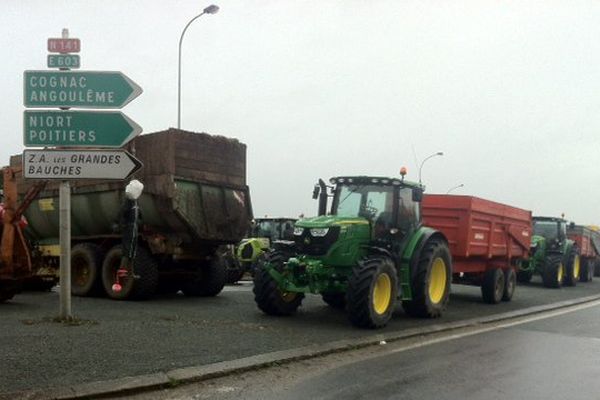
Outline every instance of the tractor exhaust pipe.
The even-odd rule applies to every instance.
[[[318,214],[319,216],[328,214],[327,213],[327,202],[328,200],[327,187],[325,183],[322,179],[319,179],[318,184],[320,190],[319,197]]]

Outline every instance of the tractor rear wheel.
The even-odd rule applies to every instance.
[[[417,317],[429,317],[427,318],[439,317],[447,304],[449,299],[451,276],[451,259],[449,250],[447,244],[442,240],[436,239],[432,239],[425,246],[419,255],[419,261],[411,282],[413,299],[402,301],[402,305],[407,314]]]
[[[516,286],[516,281],[517,279],[516,274],[513,268],[510,268],[504,271],[504,281],[505,281],[503,294],[502,297],[502,301],[507,301],[505,302],[511,301],[512,297],[513,297]]]
[[[335,309],[344,309],[346,305],[346,301],[345,294],[343,293],[323,293],[322,296],[323,301],[331,307]]]
[[[578,249],[576,247],[572,247],[567,258],[566,273],[564,281],[564,286],[576,286],[577,282],[580,278],[581,272],[581,261]]]
[[[563,283],[565,275],[565,269],[562,260],[562,255],[548,255],[545,260],[544,267],[542,273],[542,278],[544,286],[550,288],[560,288]]]
[[[502,299],[505,287],[505,279],[503,271],[499,268],[493,268],[487,270],[484,274],[483,281],[481,286],[482,296],[484,301],[490,304],[495,304],[499,303]]]
[[[71,293],[75,296],[88,296],[100,294],[102,289],[102,282],[101,277],[103,253],[100,247],[92,243],[80,243],[72,247],[71,254]]]
[[[517,281],[521,283],[529,283],[531,280],[533,275],[534,274],[530,271],[521,270],[517,272],[516,277]]]
[[[263,266],[268,263],[278,271],[282,273],[285,260],[283,253],[276,251],[271,251],[266,257],[264,263],[259,266],[254,275],[254,286],[253,291],[257,306],[265,313],[269,315],[282,316],[289,316],[296,312],[300,306],[304,297],[304,293],[288,292],[281,291],[277,282]]]
[[[370,328],[379,328],[385,326],[392,316],[396,303],[398,282],[397,273],[393,262],[388,258],[372,258],[359,261],[353,269],[348,282],[348,289],[346,295],[347,310],[350,321],[357,327]]]
[[[133,271],[129,265],[127,276],[120,278],[121,291],[117,292],[113,290],[113,285],[116,281],[116,274],[121,264],[123,254],[121,245],[117,245],[110,249],[106,255],[102,267],[102,281],[104,289],[109,297],[116,300],[140,300],[149,298],[156,293],[159,279],[158,265],[156,261],[146,249],[142,247],[137,248],[135,259],[133,261]]]

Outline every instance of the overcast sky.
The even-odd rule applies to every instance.
[[[232,136],[248,145],[248,175],[255,215],[314,215],[317,208],[310,195],[316,178],[355,174],[397,176],[401,166],[407,166],[409,179],[418,180],[418,161],[441,150],[445,156],[429,159],[422,169],[427,192],[444,192],[456,185],[465,184],[453,193],[474,195],[532,210],[534,214],[559,215],[583,224],[600,224],[600,1],[423,1],[286,1],[214,0],[222,8],[218,14],[203,16],[189,27],[183,45],[182,129]],[[122,110],[149,133],[176,126],[177,74],[177,44],[184,25],[210,2],[186,0],[100,1],[2,0],[0,4],[2,75],[0,158],[5,165],[10,155],[22,152],[23,70],[46,69],[46,38],[60,36],[62,28],[70,28],[71,36],[82,39],[82,69],[123,71],[144,89],[144,93]]]

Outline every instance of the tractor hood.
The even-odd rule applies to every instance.
[[[367,219],[358,217],[341,217],[333,215],[327,215],[323,216],[320,216],[303,219],[297,222],[296,222],[295,226],[301,228],[326,228],[336,226],[361,225],[369,225],[369,221]]]

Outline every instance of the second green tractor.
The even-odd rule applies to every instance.
[[[531,243],[530,258],[521,265],[517,277],[519,282],[529,282],[534,273],[538,273],[542,278],[544,286],[552,288],[558,288],[562,286],[575,286],[580,276],[580,258],[578,249],[574,241],[567,238],[567,221],[561,218],[547,217],[533,217],[533,234]]]

